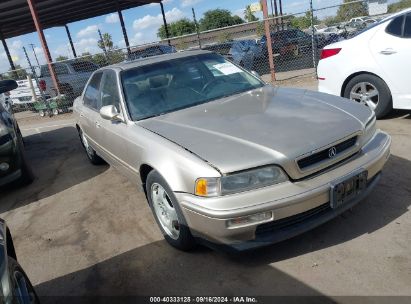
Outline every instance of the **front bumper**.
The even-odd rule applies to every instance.
[[[380,173],[390,154],[391,137],[382,131],[377,130],[376,134],[360,151],[355,157],[337,167],[313,177],[294,182],[288,182],[256,190],[214,198],[204,198],[185,193],[174,193],[179,202],[187,224],[193,235],[214,243],[228,245],[236,249],[241,250],[268,245],[294,236],[311,229],[333,218],[359,202],[369,194],[378,181]],[[366,191],[341,207],[334,209],[329,208],[331,183],[349,176],[358,171],[359,169],[368,170],[368,178]],[[274,215],[274,221],[264,224],[258,223],[243,227],[229,228],[227,224],[229,219],[260,213],[266,211],[272,211]],[[276,225],[283,222],[293,223],[290,225]],[[292,221],[298,217],[299,221]]]

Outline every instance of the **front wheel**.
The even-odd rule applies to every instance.
[[[344,91],[344,97],[345,97],[363,104],[367,106],[375,112],[377,118],[381,118],[388,114],[392,109],[392,98],[391,93],[388,87],[384,81],[380,78],[374,75],[368,74],[363,74],[356,76],[349,81]]]
[[[195,247],[196,243],[189,229],[173,192],[164,179],[157,171],[153,170],[148,174],[146,182],[146,192],[148,201],[156,221],[166,241],[172,246],[183,251],[187,251]]]

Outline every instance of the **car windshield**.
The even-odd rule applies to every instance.
[[[190,107],[264,86],[264,83],[245,71],[216,54],[201,54],[157,63],[130,69],[121,73],[121,79],[126,102],[131,118],[136,121]]]

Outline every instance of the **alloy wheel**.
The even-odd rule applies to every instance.
[[[178,239],[180,233],[180,229],[179,224],[177,213],[173,205],[169,196],[164,188],[158,183],[154,183],[151,187],[151,194],[152,202],[155,214],[160,224],[169,237],[173,239]]]
[[[375,110],[378,104],[379,100],[379,92],[377,88],[372,84],[368,82],[360,82],[353,86],[353,87],[350,92],[350,99],[354,100],[363,104],[367,105],[370,109]]]

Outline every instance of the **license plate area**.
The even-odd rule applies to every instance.
[[[330,206],[334,209],[339,207],[350,201],[360,194],[360,193],[364,191],[367,185],[367,181],[368,171],[362,171],[345,179],[341,181],[334,182],[331,186],[330,195]]]

